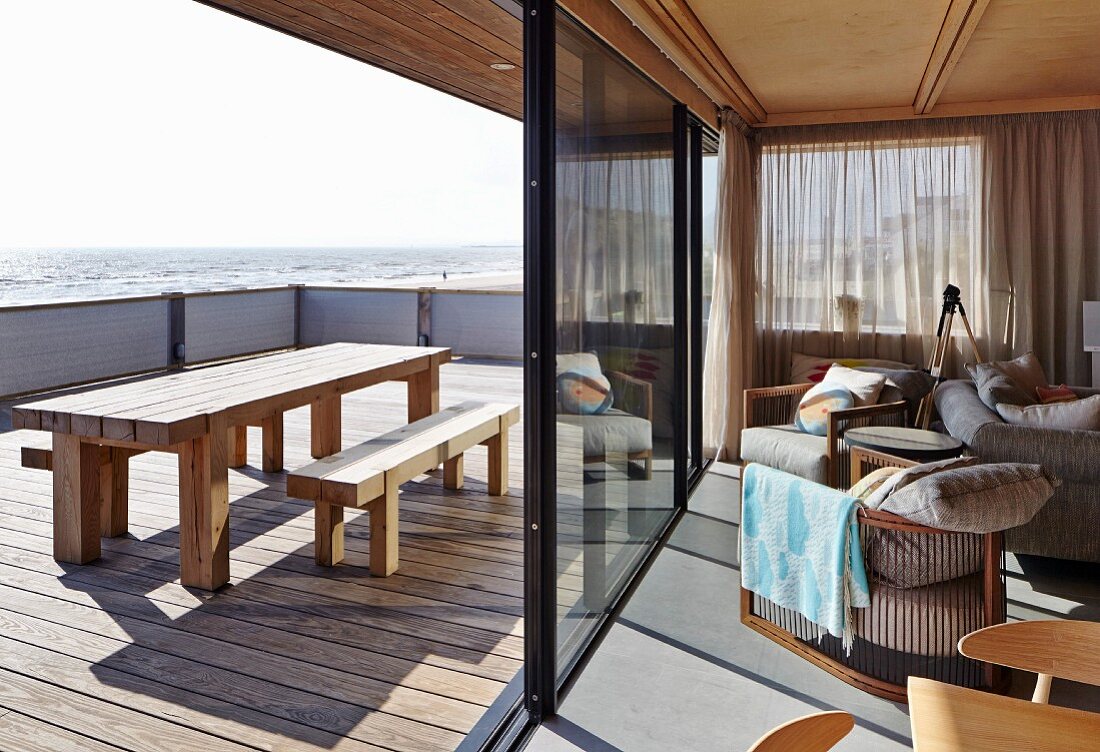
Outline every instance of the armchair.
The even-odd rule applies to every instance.
[[[852,485],[849,449],[843,440],[843,433],[850,428],[869,426],[907,426],[907,403],[903,401],[840,410],[830,413],[826,437],[805,434],[794,427],[794,419],[800,399],[814,385],[810,383],[783,386],[749,389],[744,392],[744,426],[741,451],[743,463],[756,462],[838,489],[846,489]]]
[[[828,635],[799,613],[782,607],[751,591],[741,588],[741,621],[745,625],[850,684],[875,695],[902,702],[907,701],[907,677],[920,676],[962,686],[1002,691],[1008,675],[999,667],[963,656],[957,648],[958,641],[969,632],[1005,621],[1005,581],[1003,571],[1003,533],[959,533],[928,527],[885,511],[861,509],[857,518],[860,541],[867,567],[872,605],[858,610],[855,620],[856,639],[850,654],[843,649],[841,639]],[[909,467],[918,463],[855,447],[851,450],[850,467],[854,482],[879,467]],[[914,580],[931,583],[906,588]]]

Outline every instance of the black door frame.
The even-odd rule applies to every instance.
[[[692,115],[682,103],[674,107],[674,365],[681,384],[691,383],[691,390],[681,389],[673,406],[675,423],[682,428],[674,437],[675,513],[659,533],[649,556],[636,570],[579,657],[559,681],[557,666],[557,614],[555,606],[557,558],[556,513],[557,486],[555,369],[556,329],[556,150],[556,43],[557,3],[553,0],[527,0],[524,11],[524,165],[525,311],[524,315],[525,371],[524,405],[525,477],[525,656],[523,703],[533,724],[556,713],[560,696],[583,666],[686,509],[690,491],[702,476],[702,237],[701,163],[704,137],[715,135],[709,125]],[[695,465],[689,468],[688,456],[695,458]]]

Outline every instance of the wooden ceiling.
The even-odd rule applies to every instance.
[[[507,0],[418,0],[198,0],[363,61],[514,118],[522,117],[523,90],[522,75],[522,23],[519,16],[519,5]],[[516,66],[505,71],[492,68],[495,63]]]
[[[672,0],[613,0],[615,4],[718,104],[735,108],[749,124],[762,126],[1018,112],[1100,108],[1100,0]]]

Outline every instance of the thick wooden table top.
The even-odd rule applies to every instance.
[[[907,685],[914,747],[916,752],[1096,752],[1100,749],[1100,714],[1020,700],[941,683],[927,679],[911,677]]]
[[[16,406],[12,411],[12,427],[44,430],[86,437],[167,447],[206,434],[210,415],[225,413],[229,425],[246,425],[272,414],[390,380],[402,380],[450,361],[450,348],[434,348],[346,343],[338,343],[168,374],[155,378],[97,388]]]

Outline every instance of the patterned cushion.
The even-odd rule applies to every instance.
[[[822,383],[836,384],[844,387],[850,391],[855,401],[855,406],[868,406],[876,403],[885,384],[886,377],[882,375],[849,368],[834,363],[826,374]]]
[[[945,470],[920,479],[889,495],[879,508],[923,525],[945,530],[972,533],[990,533],[1006,530],[1029,522],[1053,494],[1058,481],[1049,479],[1040,466],[1014,463],[996,463]]]
[[[1039,401],[1044,404],[1075,401],[1080,398],[1070,387],[1065,384],[1049,387],[1037,387],[1036,391]]]
[[[997,412],[1005,422],[1014,425],[1036,428],[1048,428],[1058,430],[1100,430],[1100,394],[1082,399],[1021,407],[1013,405],[1001,404],[997,406]]]
[[[597,356],[591,353],[575,353],[557,356],[557,383],[559,410],[564,413],[583,415],[597,415],[606,411],[612,406],[613,398],[610,382],[603,374]]]
[[[852,393],[843,386],[826,382],[822,382],[806,392],[799,404],[795,423],[798,429],[806,433],[824,437],[827,433],[828,413],[853,407],[855,402]]]
[[[795,384],[812,382],[819,383],[823,380],[826,373],[833,364],[839,364],[850,368],[873,367],[888,369],[914,369],[915,365],[888,360],[860,358],[836,358],[807,355],[801,353],[791,352],[791,371],[789,383]]]
[[[876,470],[865,476],[848,490],[849,495],[862,501],[866,499],[893,475],[902,472],[902,468],[896,467],[884,467]]]

